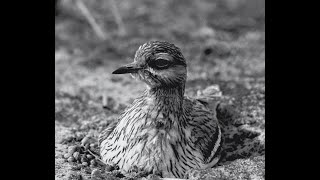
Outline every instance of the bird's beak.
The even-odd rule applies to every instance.
[[[134,73],[139,72],[137,71],[143,68],[141,67],[140,67],[134,62],[129,64],[128,64],[119,68],[112,72],[112,74],[123,74],[130,73]]]

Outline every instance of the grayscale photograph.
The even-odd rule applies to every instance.
[[[62,180],[240,180],[265,180],[265,0],[89,0],[55,0],[55,180]]]

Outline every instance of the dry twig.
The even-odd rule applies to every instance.
[[[119,34],[120,36],[124,36],[126,34],[126,30],[124,25],[120,12],[119,14],[119,10],[115,1],[114,0],[110,0],[111,5],[111,9],[112,13],[114,16],[119,30]]]
[[[83,2],[82,0],[77,0],[75,1],[76,5],[80,11],[88,21],[89,23],[92,27],[97,36],[103,40],[105,40],[107,39],[107,35],[106,34],[99,25],[96,21],[92,15],[89,10]]]

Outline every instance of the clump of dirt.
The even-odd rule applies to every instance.
[[[227,165],[221,166],[215,168],[204,170],[193,170],[189,171],[186,175],[186,178],[194,180],[201,180],[222,179],[234,180],[261,179],[265,179],[265,160],[264,156],[256,156],[258,157],[254,157],[246,159],[242,159],[236,160]]]

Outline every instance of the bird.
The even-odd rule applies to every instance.
[[[133,62],[116,69],[112,74],[130,74],[136,79],[145,83],[146,87],[145,91],[128,106],[120,115],[116,121],[101,132],[99,138],[100,155],[103,161],[108,164],[117,165],[123,173],[128,173],[136,169],[152,174],[156,174],[164,178],[183,178],[188,170],[195,169],[205,169],[214,167],[220,159],[221,155],[223,140],[221,129],[214,110],[210,109],[206,101],[193,98],[184,95],[187,76],[187,63],[179,47],[167,41],[149,41],[140,46],[135,54]]]

